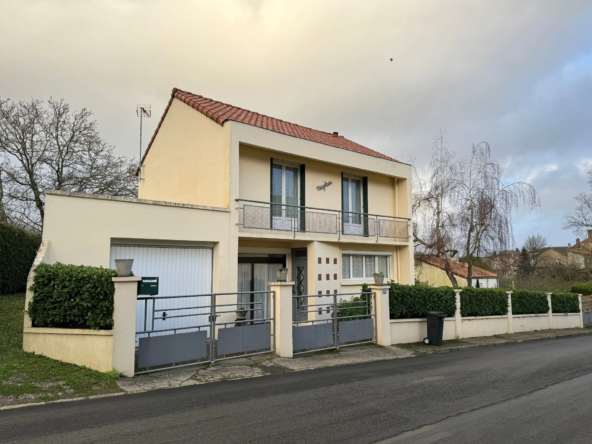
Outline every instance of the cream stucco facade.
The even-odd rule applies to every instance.
[[[358,292],[363,283],[371,284],[373,279],[367,264],[364,278],[344,277],[343,255],[366,256],[365,264],[380,257],[388,261],[388,278],[405,285],[414,283],[413,244],[410,237],[411,195],[411,167],[405,164],[328,145],[233,121],[221,124],[181,101],[173,97],[138,171],[138,199],[86,195],[62,192],[47,192],[43,239],[48,248],[42,262],[110,267],[113,246],[188,247],[208,247],[212,249],[212,291],[216,293],[237,292],[239,263],[247,259],[277,257],[291,270],[296,250],[305,251],[308,295]],[[256,201],[269,211],[272,160],[300,166],[299,193],[306,198],[299,201],[312,214],[329,214],[335,222],[335,232],[310,229],[287,230],[246,228],[244,222],[244,201]],[[376,224],[372,232],[368,229],[354,235],[342,231],[342,179],[343,175],[363,178],[365,207],[362,214]],[[379,220],[396,223],[396,237],[380,236]],[[233,313],[222,316],[221,321],[234,321]],[[100,335],[84,341],[109,341]],[[26,341],[35,341],[33,334]],[[324,189],[317,188],[330,182]]]

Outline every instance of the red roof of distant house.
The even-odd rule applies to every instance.
[[[174,88],[169,102],[143,157],[142,162],[147,154],[161,126],[174,98],[179,100],[221,125],[228,121],[235,121],[306,140],[347,150],[395,162],[400,162],[390,157],[370,149],[345,138],[331,133],[316,130],[284,121],[207,98]]]
[[[415,259],[417,260],[444,270],[445,268],[444,260],[435,256],[427,255],[415,255]],[[449,263],[450,263],[453,274],[462,278],[467,279],[468,277],[468,264],[460,262],[458,262],[448,259]],[[491,272],[478,267],[472,266],[472,278],[487,278],[491,277],[496,278],[497,274]]]

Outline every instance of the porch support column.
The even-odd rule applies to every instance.
[[[391,346],[392,342],[390,326],[389,295],[390,286],[386,285],[378,286],[370,286],[371,291],[375,294],[376,306],[375,311],[376,317],[377,344],[384,346]]]
[[[292,324],[293,320],[292,307],[292,299],[294,282],[269,282],[270,290],[274,299],[275,349],[275,353],[281,357],[293,357],[293,347]]]
[[[113,281],[115,285],[113,319],[114,323],[112,332],[113,334],[113,354],[112,365],[114,369],[126,376],[130,377],[134,377],[136,318],[136,308],[137,302],[138,286],[137,282],[141,280],[141,277],[133,276],[128,277],[114,277]]]

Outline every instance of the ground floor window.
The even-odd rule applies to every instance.
[[[390,278],[390,256],[381,255],[345,254],[342,257],[342,279],[361,279],[372,278],[374,273],[382,272],[386,278]]]

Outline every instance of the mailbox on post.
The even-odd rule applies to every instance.
[[[148,295],[153,296],[158,295],[159,287],[159,277],[142,277],[138,284],[138,295]]]

